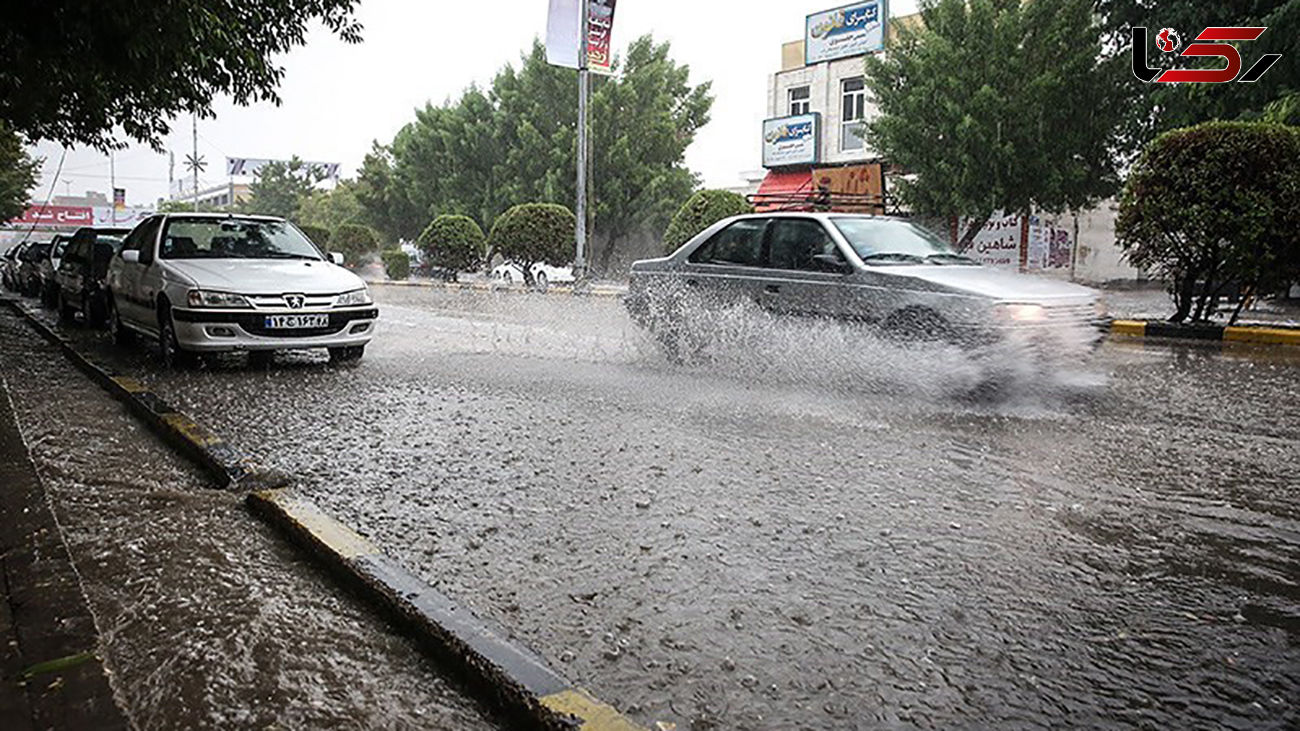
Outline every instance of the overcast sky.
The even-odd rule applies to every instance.
[[[342,163],[344,177],[352,177],[374,139],[386,144],[425,102],[441,103],[475,82],[485,86],[505,63],[514,65],[535,36],[544,36],[548,0],[501,0],[496,3],[430,2],[426,0],[361,0],[358,16],[364,27],[364,43],[348,46],[319,27],[309,35],[307,44],[280,59],[286,71],[279,93],[284,104],[238,107],[223,99],[216,104],[216,119],[199,120],[199,152],[209,161],[207,180],[223,183],[225,157],[286,158],[295,155],[306,160]],[[802,38],[805,15],[849,1],[822,0],[619,0],[614,30],[616,51],[645,32],[672,43],[673,58],[690,66],[693,84],[711,79],[716,98],[710,124],[701,131],[687,155],[687,164],[711,186],[740,183],[740,173],[760,167],[760,128],[765,115],[767,76],[779,68],[781,43]],[[168,157],[134,145],[115,154],[117,186],[127,188],[128,204],[147,204],[168,193]],[[110,196],[108,156],[78,147],[68,153],[54,195],[99,190]],[[50,191],[61,150],[49,143],[39,145],[36,153],[45,159],[40,186],[32,198],[42,202]],[[185,175],[180,161],[191,149],[190,119],[178,120],[165,144],[177,154],[176,176]],[[916,0],[891,2],[890,15],[914,13]]]

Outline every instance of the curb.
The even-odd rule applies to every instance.
[[[551,286],[545,292],[507,285],[494,285],[479,283],[453,283],[430,281],[386,280],[384,281],[366,281],[367,286],[389,286],[415,288],[440,289],[486,293],[527,294],[536,294],[561,296],[608,298],[622,298],[626,293],[620,290],[601,289],[593,288],[581,294],[572,286]]]
[[[58,347],[70,361],[141,419],[153,430],[195,462],[224,489],[261,489],[284,486],[288,481],[287,477],[261,468],[249,457],[242,455],[218,436],[163,400],[134,378],[123,376],[79,352],[70,340],[46,324],[23,302],[5,298],[5,302],[47,340]]]
[[[1114,320],[1109,327],[1112,335],[1145,338],[1169,338],[1276,345],[1300,346],[1300,329],[1262,326],[1232,326],[1176,324],[1162,321]]]
[[[245,500],[250,510],[280,530],[327,565],[338,576],[361,591],[365,597],[390,612],[428,644],[433,653],[494,698],[517,719],[544,729],[582,729],[586,731],[639,731],[643,729],[583,689],[573,686],[537,655],[509,641],[505,632],[492,626],[432,588],[351,529],[326,515],[313,503],[288,489],[253,492]]]
[[[285,488],[290,478],[262,469],[184,413],[173,408],[135,379],[121,376],[77,351],[72,342],[40,319],[25,303],[4,297],[0,298],[104,389],[228,489],[251,489],[245,505],[293,542],[309,551],[370,601],[401,621],[425,646],[498,704],[516,721],[531,727],[570,731],[645,731],[613,708],[567,681],[535,654],[509,641],[506,632],[492,627],[429,586],[353,530],[325,514],[316,505]]]

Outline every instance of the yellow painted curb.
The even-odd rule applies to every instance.
[[[346,559],[353,559],[363,556],[380,554],[378,548],[369,541],[351,529],[320,511],[313,505],[297,499],[288,490],[270,490],[256,493],[257,497],[267,503],[276,506],[299,529],[330,550]]]
[[[579,728],[585,731],[645,731],[643,727],[637,725],[619,713],[616,709],[597,700],[583,689],[571,689],[543,697],[538,700],[543,707],[560,714],[573,716],[581,720]]]
[[[1146,323],[1142,321],[1115,320],[1111,324],[1110,330],[1112,334],[1140,337],[1145,336],[1146,330]]]
[[[1224,331],[1223,339],[1227,341],[1269,344],[1300,345],[1300,330],[1259,327],[1227,327]]]

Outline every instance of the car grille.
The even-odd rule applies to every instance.
[[[1071,304],[1049,305],[1045,307],[1047,323],[1055,325],[1086,325],[1097,319],[1096,308],[1094,302],[1084,302]]]

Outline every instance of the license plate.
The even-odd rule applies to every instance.
[[[311,314],[307,315],[286,315],[266,316],[265,321],[265,329],[305,329],[324,328],[329,326],[329,316],[325,314]]]

